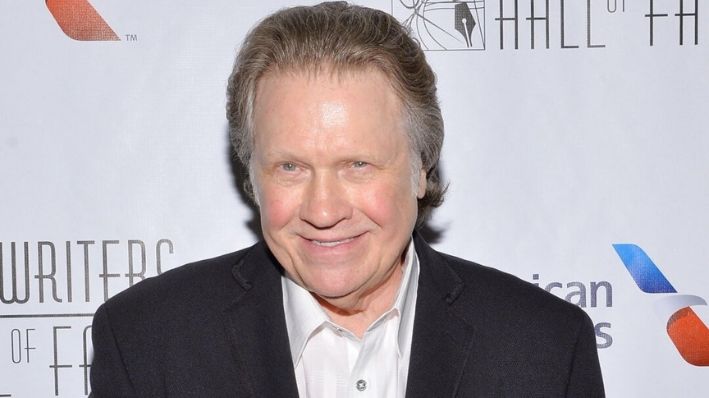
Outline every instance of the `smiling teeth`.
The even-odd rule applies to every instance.
[[[346,243],[352,240],[352,238],[348,238],[346,239],[335,241],[324,241],[312,240],[313,243],[319,246],[330,247],[334,247],[341,244]]]

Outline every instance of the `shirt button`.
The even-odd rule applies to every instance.
[[[366,390],[367,386],[367,384],[365,380],[361,379],[356,382],[356,387],[359,392]]]

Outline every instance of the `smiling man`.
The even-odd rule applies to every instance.
[[[510,275],[434,251],[414,230],[441,201],[444,190],[436,170],[443,138],[443,126],[436,96],[435,77],[420,48],[395,19],[385,13],[342,2],[282,10],[260,22],[248,35],[238,55],[229,83],[227,112],[234,148],[248,175],[247,191],[259,208],[264,242],[229,255],[184,266],[143,282],[109,300],[96,313],[93,330],[95,356],[90,373],[95,397],[449,397],[496,396],[593,397],[604,396],[592,323],[582,310]]]

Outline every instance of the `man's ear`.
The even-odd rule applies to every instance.
[[[421,200],[424,196],[426,192],[427,182],[427,178],[426,180],[427,175],[426,171],[422,168],[419,173],[417,192],[417,198]]]

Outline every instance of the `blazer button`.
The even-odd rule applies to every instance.
[[[356,382],[356,389],[361,392],[362,391],[366,390],[367,386],[367,384],[365,380],[361,379]]]

